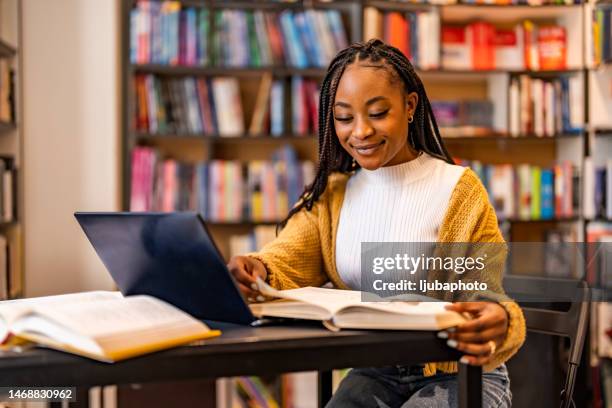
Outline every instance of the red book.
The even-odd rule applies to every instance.
[[[390,12],[385,15],[385,33],[384,31],[385,42],[399,49],[406,57],[410,58],[408,25],[403,15],[398,12]]]
[[[564,27],[558,26],[543,26],[538,29],[537,37],[539,68],[541,70],[562,70],[566,68],[566,32]]]
[[[471,36],[472,60],[472,65],[475,70],[489,70],[495,68],[495,28],[492,24],[484,22],[477,22],[469,25],[468,28],[469,38]]]

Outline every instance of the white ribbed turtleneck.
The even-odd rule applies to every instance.
[[[341,210],[336,240],[336,267],[341,278],[351,289],[360,289],[361,275],[361,242],[435,242],[452,193],[465,168],[447,163],[424,153],[415,159],[395,166],[383,167],[373,171],[361,169],[348,180]]]

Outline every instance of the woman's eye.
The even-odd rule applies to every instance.
[[[385,110],[385,111],[374,113],[372,113],[371,112],[370,117],[375,118],[381,118],[385,116],[388,112],[390,110]]]
[[[340,117],[336,116],[335,119],[336,121],[343,122],[348,122],[353,118],[351,117]]]

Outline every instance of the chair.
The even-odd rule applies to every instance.
[[[568,279],[557,279],[509,275],[504,278],[504,288],[507,294],[521,305],[526,321],[527,330],[550,335],[568,337],[570,340],[570,344],[567,374],[561,396],[561,408],[568,408],[575,405],[572,398],[577,371],[579,365],[587,330],[590,307],[591,291],[586,282]],[[571,307],[567,311],[551,310],[550,305],[557,306],[561,303],[569,303]]]

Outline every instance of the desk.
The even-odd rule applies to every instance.
[[[445,341],[437,338],[435,332],[401,331],[343,331],[334,333],[315,325],[300,323],[287,326],[274,326],[257,328],[245,327],[224,327],[222,336],[204,341],[199,345],[181,347],[136,358],[113,364],[106,364],[51,350],[34,349],[21,353],[0,353],[0,386],[64,386],[87,387],[103,385],[172,381],[201,378],[211,378],[250,375],[261,375],[300,371],[316,371],[320,373],[319,402],[323,405],[331,395],[331,370],[337,368],[402,364],[416,364],[425,362],[458,360],[462,354],[446,346]],[[459,382],[460,402],[462,408],[482,406],[481,368],[460,364]]]

